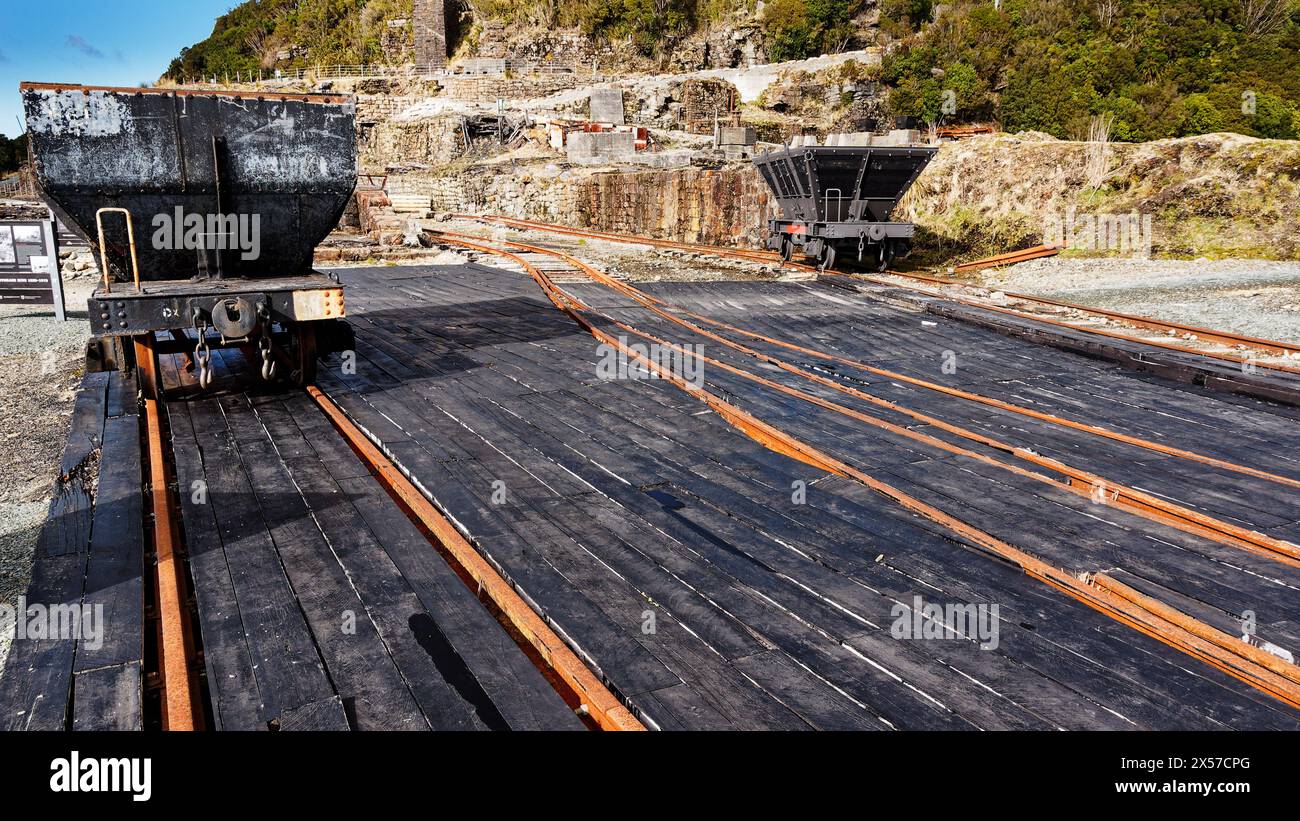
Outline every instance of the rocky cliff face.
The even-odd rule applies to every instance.
[[[434,212],[491,213],[613,232],[708,244],[753,246],[760,245],[771,205],[768,190],[749,166],[716,170],[693,168],[628,172],[606,171],[580,172],[548,163],[526,167],[506,166],[493,173],[480,166],[459,173],[432,175],[404,175],[401,189],[429,195]]]
[[[1300,259],[1300,141],[1260,140],[1235,134],[1215,134],[1142,143],[1093,144],[1058,140],[1039,134],[982,136],[944,146],[901,205],[904,213],[924,229],[922,244],[952,252],[992,253],[1041,241],[1044,224],[1054,220],[1136,215],[1151,218],[1151,250],[1155,255]]]
[[[998,135],[945,144],[901,204],[894,218],[918,223],[918,262],[939,264],[1041,243],[1046,229],[1069,222],[1077,226],[1134,216],[1149,223],[1150,252],[1156,256],[1300,259],[1300,142],[1263,140],[1218,134],[1140,144],[1111,144],[1101,152],[1085,143],[1059,141],[1040,135]],[[732,165],[717,169],[586,171],[545,160],[460,167],[402,177],[405,188],[429,194],[434,210],[497,213],[607,231],[710,244],[758,246],[773,202],[752,166]],[[1105,254],[1127,249],[1075,245],[1072,254]]]
[[[685,242],[724,245],[760,245],[764,235],[770,202],[769,191],[751,167],[716,170],[692,169],[599,174],[579,182],[575,204],[575,224],[615,233],[633,233]]]

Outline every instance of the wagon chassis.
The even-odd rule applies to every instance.
[[[202,383],[211,349],[243,349],[262,358],[264,377],[272,379],[281,365],[287,369],[291,380],[304,385],[315,380],[315,352],[323,354],[350,349],[350,330],[341,320],[345,315],[343,285],[325,274],[284,278],[213,280],[205,282],[170,280],[143,282],[138,289],[126,283],[101,285],[87,301],[93,336],[87,346],[87,371],[92,372],[134,367],[142,349],[130,339],[153,338],[149,346],[154,355],[186,353],[190,368],[198,370]],[[156,339],[160,332],[171,338]]]
[[[145,398],[158,398],[158,353],[184,353],[201,389],[213,383],[213,350],[238,348],[268,382],[285,376],[305,386],[314,380],[316,356],[350,349],[342,283],[312,270],[312,250],[338,221],[356,184],[354,100],[334,95],[243,94],[224,90],[134,89],[24,82],[20,87],[32,136],[34,166],[46,200],[96,243],[103,280],[88,301],[87,371],[135,369]],[[154,230],[150,242],[139,232],[146,224]]]

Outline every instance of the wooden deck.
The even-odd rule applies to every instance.
[[[582,724],[542,675],[409,520],[305,394],[244,391],[224,363],[219,363],[218,396],[168,402],[179,484],[186,538],[197,598],[215,729],[332,729],[385,730],[582,729]],[[193,378],[177,367],[178,382]]]
[[[666,729],[1300,729],[1300,711],[1073,599],[856,481],[822,472],[753,441],[688,392],[659,379],[603,380],[596,367],[610,352],[560,312],[520,270],[477,265],[342,270],[357,352],[322,361],[319,384],[649,727]],[[238,351],[219,352],[214,390],[201,393],[179,359],[166,358],[167,406],[212,726],[219,729],[579,729],[583,726],[531,660],[398,507],[305,393],[253,383]],[[705,390],[868,474],[1070,573],[1105,573],[1233,636],[1250,612],[1259,642],[1300,649],[1300,569],[1211,538],[1190,534],[1011,470],[1024,447],[1267,537],[1300,541],[1300,499],[1294,487],[1086,433],[745,338],[760,353],[1009,445],[995,449],[779,369],[672,322],[603,285],[565,281],[564,289],[600,310],[607,332],[627,335],[613,320],[678,344],[701,344],[707,358],[928,438],[877,427],[706,362]],[[1092,424],[1292,480],[1300,479],[1300,410],[1202,388],[1037,344],[1039,340],[821,283],[718,283],[643,285],[666,304],[878,368]],[[148,660],[143,506],[133,386],[115,376],[86,377],[29,600],[103,603],[114,613],[108,642],[93,652],[75,643],[18,641],[0,684],[0,717],[9,728],[141,727]],[[996,646],[970,635],[911,641],[896,634],[920,604],[996,609]],[[100,460],[98,488],[77,480],[88,459]],[[948,444],[976,450],[992,462],[954,453]]]
[[[0,682],[0,730],[137,730],[145,728],[143,666],[146,654],[153,652],[143,615],[150,592],[144,581],[145,548],[139,422],[134,381],[115,372],[86,375],[79,391],[49,511],[33,556],[33,577],[24,601],[46,615],[62,609],[65,624],[80,624],[80,628],[60,636],[15,639]]]
[[[865,488],[765,450],[684,392],[659,381],[604,382],[596,377],[597,344],[558,313],[521,274],[472,266],[440,269],[370,269],[345,272],[358,347],[356,374],[324,368],[323,385],[575,644],[648,723],[671,728],[1295,727],[1296,712],[993,561]],[[1288,647],[1295,621],[1295,572],[1085,501],[852,426],[705,366],[708,386],[761,417],[889,478],[929,501],[1069,567],[1084,570],[1122,568],[1125,579],[1183,594],[1233,629],[1230,614],[1256,609],[1263,634]],[[1127,391],[1116,405],[1167,393],[1205,426],[1223,411],[1249,420],[1260,437],[1287,430],[1288,418],[1225,398],[1183,394],[1120,371],[949,321],[927,339],[919,317],[819,287],[719,283],[657,287],[657,295],[754,322],[770,316],[771,329],[829,345],[933,376],[943,350],[962,351],[955,380],[1005,389],[1030,370],[1056,369],[1059,379],[1110,380]],[[1002,614],[999,649],[982,651],[968,641],[900,642],[889,636],[896,605],[909,607],[918,594],[928,601],[999,604]],[[644,328],[655,320],[598,285],[564,287]],[[1288,531],[1295,518],[1257,499],[1237,515]],[[688,340],[676,329],[673,341],[703,341],[710,356],[728,356],[706,340]],[[807,482],[806,504],[792,501],[794,482]],[[827,313],[839,313],[842,325],[826,327]]]

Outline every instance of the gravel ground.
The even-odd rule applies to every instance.
[[[1245,260],[1191,260],[1077,259],[1057,257],[1027,262],[1004,269],[983,272],[982,284],[989,288],[1030,294],[1086,305],[1282,341],[1300,342],[1300,263]]]
[[[0,306],[0,372],[6,380],[0,390],[0,602],[14,606],[30,581],[32,551],[45,516],[66,436],[76,390],[84,368],[84,345],[89,332],[84,306],[95,285],[92,276],[64,281],[69,320],[60,324],[47,306]],[[8,654],[14,625],[0,623],[0,671]]]

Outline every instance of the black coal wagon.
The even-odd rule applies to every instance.
[[[832,268],[838,260],[849,258],[883,270],[893,258],[903,256],[910,250],[915,227],[912,223],[890,221],[891,212],[938,150],[930,147],[834,146],[798,146],[761,154],[753,162],[779,204],[780,216],[769,221],[767,246],[789,260],[797,253],[817,261],[823,268]]]
[[[76,226],[95,246],[104,278],[88,302],[92,339],[87,355],[89,370],[114,369],[141,364],[147,377],[158,351],[188,348],[202,384],[209,380],[210,345],[237,346],[261,361],[263,375],[289,374],[298,382],[311,382],[318,349],[349,344],[341,284],[312,269],[314,249],[336,225],[356,184],[355,103],[345,96],[24,83],[20,85],[37,180],[46,202],[70,225]]]

